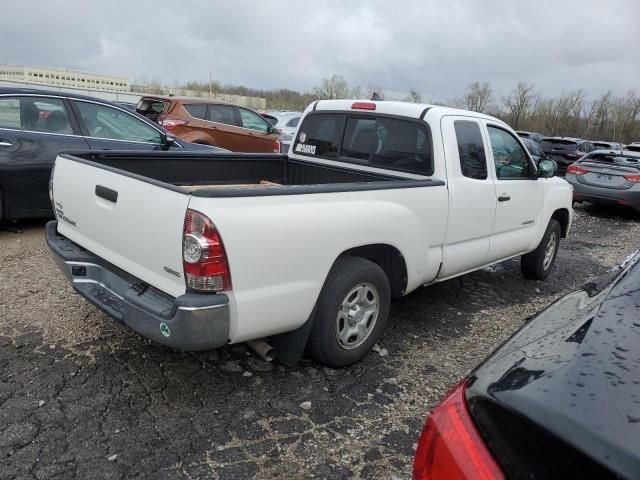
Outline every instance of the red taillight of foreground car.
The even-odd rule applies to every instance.
[[[189,122],[183,120],[173,119],[164,119],[160,121],[160,125],[164,128],[169,131],[173,130],[173,129],[178,126],[185,125]]]
[[[585,174],[589,171],[585,169],[574,164],[568,166],[566,173],[581,174]]]
[[[276,153],[280,153],[281,151],[281,145],[279,141],[277,140],[274,141],[273,152]]]
[[[420,438],[413,465],[413,480],[469,480],[473,479],[484,480],[504,479],[504,475],[484,443],[472,420],[466,403],[464,391],[465,381],[454,388],[432,412],[425,425]]]
[[[636,182],[640,182],[640,175],[627,175],[623,177],[629,181]]]
[[[194,290],[206,292],[222,291],[231,289],[231,279],[229,266],[225,249],[221,237],[210,219],[203,214],[194,210],[189,209],[186,213],[183,232],[183,265],[187,287]]]

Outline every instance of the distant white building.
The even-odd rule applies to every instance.
[[[102,91],[117,92],[130,92],[129,80],[124,77],[118,77],[105,75],[101,75],[60,68],[47,68],[0,64],[0,80],[5,80],[56,87],[79,88]]]

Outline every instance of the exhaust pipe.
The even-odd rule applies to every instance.
[[[273,361],[275,351],[273,347],[268,343],[265,340],[260,339],[256,340],[250,340],[246,342],[251,349],[259,356],[264,360],[268,362]]]

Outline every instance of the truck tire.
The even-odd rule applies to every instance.
[[[318,361],[328,366],[335,367],[347,366],[364,358],[378,340],[385,328],[389,313],[391,297],[389,281],[384,271],[374,262],[358,257],[345,256],[337,260],[328,275],[316,306],[316,312],[308,343],[309,353]]]
[[[561,232],[561,228],[559,223],[556,219],[551,219],[540,243],[535,250],[521,257],[521,269],[525,278],[536,280],[543,280],[547,278],[551,271],[554,265],[559,247]]]

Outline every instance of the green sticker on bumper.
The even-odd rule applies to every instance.
[[[161,323],[160,326],[160,330],[163,336],[168,337],[170,336],[170,330],[167,324],[165,323]]]

